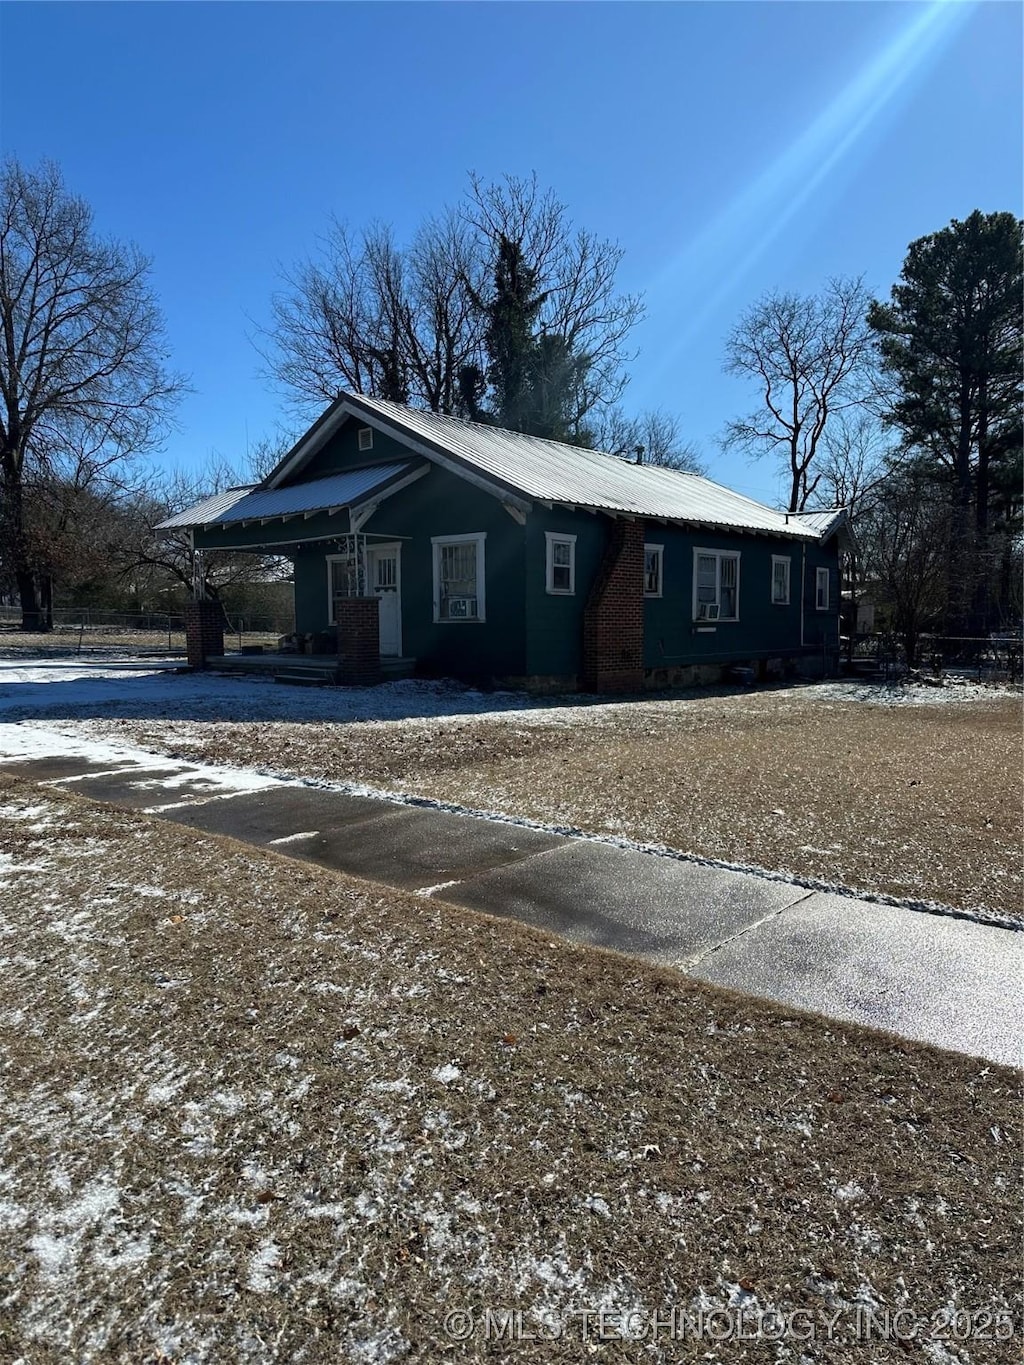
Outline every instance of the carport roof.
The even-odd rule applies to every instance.
[[[359,504],[387,484],[411,470],[414,462],[397,462],[356,469],[322,478],[275,488],[252,485],[234,488],[206,499],[158,524],[157,530],[236,525],[245,522],[274,520],[321,511],[331,511]]]

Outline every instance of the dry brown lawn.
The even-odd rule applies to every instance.
[[[1007,693],[999,700],[896,707],[820,699],[811,688],[590,707],[551,707],[499,715],[373,724],[196,721],[113,722],[103,728],[158,750],[340,782],[358,782],[606,835],[619,835],[705,857],[790,873],[857,890],[1018,916],[1022,915],[1021,696]]]
[[[589,1356],[579,1309],[634,1311],[630,1331],[679,1308],[705,1333],[674,1342],[667,1333],[599,1348],[609,1361],[723,1360],[1005,1362],[1020,1343],[996,1339],[1019,1291],[1020,1094],[1011,1071],[727,994],[613,955],[555,942],[527,928],[357,881],[137,815],[4,778],[0,799],[0,1360],[14,1362],[433,1362],[449,1358],[576,1362]],[[715,1342],[743,1309],[747,1333],[759,1310],[805,1314],[816,1343]],[[898,1309],[938,1341],[857,1343],[858,1311]],[[484,1313],[522,1310],[524,1332],[567,1320],[557,1342],[486,1342]],[[476,1315],[472,1339],[457,1347],[445,1337],[445,1312],[464,1307]],[[962,1342],[942,1325],[951,1306],[974,1316]]]

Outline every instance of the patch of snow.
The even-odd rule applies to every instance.
[[[414,894],[421,897],[428,898],[436,893],[460,884],[460,879],[454,879],[437,884],[420,888],[415,891]]]
[[[220,1090],[211,1095],[212,1102],[225,1113],[232,1116],[242,1111],[246,1106],[246,1099],[235,1092]]]
[[[942,686],[934,686],[901,682],[852,682],[836,681],[808,684],[800,687],[797,696],[827,702],[848,702],[889,707],[916,706],[929,706],[1005,699],[1009,695],[1020,695],[1020,688],[1007,684],[986,684],[958,678],[948,678]]]
[[[313,1219],[326,1219],[341,1223],[347,1213],[347,1209],[345,1205],[338,1203],[331,1203],[312,1206],[306,1212],[307,1217]]]
[[[521,693],[501,692],[484,693],[451,681],[400,680],[373,687],[305,690],[279,687],[270,676],[180,672],[182,661],[102,660],[63,658],[27,661],[22,657],[0,659],[0,713],[9,717],[40,717],[50,710],[65,718],[73,708],[87,715],[136,718],[147,713],[165,719],[286,720],[317,720],[341,722],[447,718],[536,709],[537,701]]]
[[[273,1241],[268,1239],[259,1246],[250,1260],[247,1282],[249,1288],[258,1293],[267,1293],[273,1288],[277,1278],[276,1272],[280,1265],[280,1249]]]
[[[0,1230],[11,1231],[23,1227],[28,1220],[28,1211],[11,1200],[0,1200]]]
[[[12,805],[0,806],[0,820],[23,821],[31,821],[28,827],[28,833],[41,833],[52,827],[55,822],[51,813],[52,807],[42,804],[19,806]]]
[[[49,1233],[39,1233],[29,1239],[27,1245],[39,1262],[39,1271],[43,1278],[55,1282],[60,1282],[64,1277],[66,1269],[74,1254],[74,1245],[72,1239],[53,1235]]]
[[[120,1203],[120,1192],[116,1187],[102,1180],[94,1180],[82,1190],[78,1197],[61,1208],[50,1208],[39,1218],[40,1230],[28,1240],[28,1246],[38,1260],[40,1276],[52,1282],[62,1282],[76,1264],[83,1238],[90,1229],[103,1225]]]
[[[865,1191],[856,1180],[852,1180],[845,1185],[837,1188],[835,1193],[837,1198],[844,1201],[851,1201],[865,1197]]]
[[[361,1192],[354,1201],[354,1206],[357,1213],[369,1222],[374,1222],[379,1219],[383,1211],[383,1206],[381,1202],[365,1192]]]
[[[857,1250],[875,1255],[880,1254],[883,1244],[882,1240],[878,1232],[869,1227],[856,1224],[851,1228],[850,1239]]]
[[[411,1083],[405,1077],[389,1081],[377,1081],[371,1083],[370,1089],[383,1094],[397,1094],[409,1098],[416,1094],[419,1088]]]
[[[959,1354],[953,1355],[943,1342],[936,1340],[927,1340],[922,1343],[923,1354],[935,1365],[964,1365],[965,1357]]]
[[[114,1250],[99,1250],[94,1253],[94,1258],[103,1269],[110,1271],[121,1271],[137,1267],[147,1262],[153,1252],[148,1235],[144,1234],[136,1239],[128,1238]]]
[[[434,1069],[432,1073],[433,1078],[441,1083],[446,1085],[451,1083],[460,1078],[462,1073],[458,1067],[451,1063],[447,1063]]]
[[[346,1344],[346,1355],[358,1365],[390,1365],[390,1362],[400,1359],[408,1353],[409,1344],[395,1328],[387,1327],[372,1335],[354,1340],[349,1340]]]
[[[0,852],[0,874],[13,873],[19,874],[30,872],[40,872],[46,870],[45,864],[36,863],[17,862],[12,854]]]

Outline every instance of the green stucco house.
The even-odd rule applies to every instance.
[[[300,647],[336,655],[339,681],[371,681],[389,661],[403,661],[407,672],[541,688],[611,692],[713,681],[735,666],[751,667],[760,676],[827,670],[836,661],[839,641],[839,555],[849,533],[845,511],[782,514],[696,475],[628,462],[619,458],[346,392],[322,415],[262,484],[214,496],[161,524],[164,529],[189,529],[197,550],[230,548],[283,555],[294,563],[295,625]],[[205,663],[216,650],[212,604],[196,603],[191,614],[190,657]]]

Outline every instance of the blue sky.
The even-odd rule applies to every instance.
[[[1014,3],[760,3],[0,4],[0,141],[26,163],[48,156],[60,163],[69,186],[92,203],[100,230],[135,240],[154,260],[154,281],[166,318],[174,363],[193,385],[163,458],[188,465],[215,451],[237,460],[251,441],[289,420],[284,401],[263,377],[250,335],[266,316],[279,269],[309,253],[332,213],[355,224],[387,219],[402,237],[425,215],[460,196],[469,169],[488,177],[535,172],[562,197],[575,221],[625,247],[620,285],[647,294],[627,407],[659,406],[676,413],[720,480],[770,502],[779,492],[770,468],[718,452],[716,435],[751,399],[741,382],[722,373],[723,340],[743,308],[771,287],[812,292],[833,274],[862,274],[876,294],[889,291],[910,241],[972,211],[1022,210],[1022,11]]]

